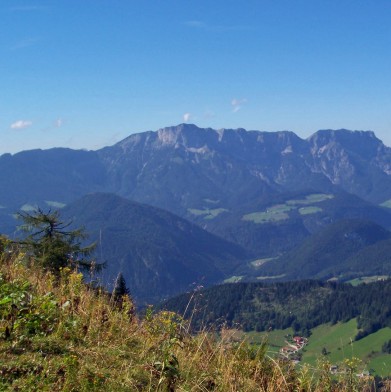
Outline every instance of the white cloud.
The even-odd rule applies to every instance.
[[[59,119],[56,119],[55,123],[55,127],[58,128],[60,128],[64,123],[63,119],[61,118],[57,118]]]
[[[191,117],[192,117],[191,113],[185,113],[183,116],[183,120],[186,122],[190,121]]]
[[[24,129],[32,125],[32,121],[26,120],[18,120],[10,125],[10,128],[13,129],[17,130]]]
[[[234,98],[233,100],[232,98],[231,104],[232,108],[232,112],[234,113],[238,112],[247,101],[247,99],[246,98],[238,99]]]

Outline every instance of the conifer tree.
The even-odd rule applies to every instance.
[[[132,320],[135,314],[135,308],[133,300],[130,295],[130,290],[127,288],[125,279],[122,273],[120,272],[117,277],[115,282],[114,289],[112,293],[112,299],[114,306],[118,309],[123,310],[125,306],[125,308],[130,321]]]
[[[83,247],[81,242],[87,237],[83,229],[68,230],[72,222],[65,223],[61,221],[58,211],[51,211],[45,212],[39,208],[34,213],[22,212],[18,213],[18,218],[24,222],[20,227],[23,231],[29,233],[24,239],[19,241],[19,244],[26,249],[28,253],[32,255],[37,263],[41,265],[43,269],[49,270],[55,273],[59,272],[61,268],[68,267],[75,269],[79,268],[86,270],[93,268],[99,270],[104,264],[96,264],[90,257],[94,249],[95,244]]]
[[[122,273],[120,272],[117,277],[115,283],[113,293],[114,299],[117,300],[123,296],[125,295],[129,295],[130,294],[130,290],[127,288],[125,279],[124,278]]]

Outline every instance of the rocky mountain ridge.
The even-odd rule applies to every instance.
[[[155,298],[172,294],[188,287],[188,283],[205,276],[209,284],[254,270],[268,258],[275,258],[293,249],[319,230],[342,219],[365,219],[391,229],[391,211],[378,204],[391,201],[391,151],[371,132],[339,130],[319,131],[307,139],[302,139],[290,131],[272,132],[202,128],[189,124],[175,126],[131,135],[117,144],[95,151],[74,150],[61,148],[0,155],[0,233],[15,234],[16,221],[14,215],[18,210],[31,211],[38,206],[44,209],[68,207],[78,212],[70,214],[96,238],[102,231],[108,242],[111,278],[122,269],[140,297]],[[200,231],[189,244],[178,231],[170,233],[170,223],[179,218],[166,215],[160,225],[153,209],[128,204],[117,196],[165,210],[194,223],[210,232]],[[96,192],[108,194],[103,200],[84,196]],[[179,285],[178,270],[187,276],[185,286]],[[117,212],[104,220],[101,214],[111,210]],[[233,247],[226,258],[220,258],[229,247]],[[148,282],[153,282],[153,293],[148,291]]]
[[[189,210],[200,210],[213,207],[232,212],[239,205],[281,193],[308,190],[320,192],[346,191],[375,204],[391,200],[391,149],[387,147],[370,131],[325,130],[317,132],[307,139],[301,139],[291,131],[274,132],[248,131],[241,129],[230,129],[214,130],[210,128],[203,129],[191,124],[180,125],[131,135],[114,145],[95,151],[74,150],[61,148],[28,151],[0,156],[0,197],[1,213],[6,221],[18,209],[45,203],[66,204],[90,192],[111,192],[130,199],[159,207],[191,220],[196,217]]]
[[[243,129],[229,129],[215,130],[208,128],[204,129],[188,124],[182,124],[175,127],[164,128],[157,131],[132,135],[114,146],[97,151],[110,173],[120,173],[125,161],[136,169],[133,192],[138,196],[138,187],[142,187],[142,182],[153,163],[158,163],[169,172],[176,171],[173,166],[186,162],[191,165],[198,165],[202,171],[207,169],[209,174],[203,172],[204,180],[212,179],[218,184],[215,177],[226,171],[226,181],[241,172],[243,179],[256,180],[259,188],[269,188],[276,191],[298,189],[303,188],[303,174],[308,184],[323,187],[335,185],[347,191],[372,202],[380,202],[384,196],[384,188],[381,196],[377,195],[369,189],[379,185],[383,181],[390,183],[391,163],[391,149],[385,146],[371,131],[325,130],[317,132],[306,140],[300,138],[291,131],[273,132],[247,131]],[[371,184],[371,179],[375,174],[375,178]],[[165,155],[159,159],[160,154]]]

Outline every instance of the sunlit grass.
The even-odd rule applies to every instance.
[[[322,208],[313,206],[306,206],[308,207],[303,207],[298,210],[301,216],[302,215],[307,215],[317,213],[322,211]]]
[[[388,208],[391,208],[391,199],[390,199],[386,201],[384,201],[384,202],[380,204],[380,206]]]
[[[255,268],[259,268],[260,267],[266,263],[272,260],[276,259],[276,257],[271,257],[269,258],[257,259],[253,261],[249,264]]]
[[[120,392],[131,391],[178,392],[182,391],[249,392],[293,392],[350,391],[349,379],[342,379],[336,384],[331,384],[327,379],[314,379],[313,374],[295,369],[293,365],[270,355],[266,341],[258,341],[254,346],[241,334],[206,330],[192,335],[190,324],[177,314],[165,311],[155,313],[152,308],[148,308],[144,317],[140,318],[135,314],[132,300],[126,296],[119,302],[103,290],[85,285],[81,274],[64,267],[57,277],[38,268],[27,255],[14,250],[0,253],[0,391],[91,391]],[[357,385],[364,387],[369,382],[356,379]]]
[[[334,195],[330,194],[310,194],[305,197],[305,199],[292,199],[283,204],[273,205],[262,211],[257,211],[246,214],[242,217],[242,220],[250,221],[256,224],[260,224],[281,221],[289,219],[289,212],[294,210],[298,211],[300,215],[307,215],[317,213],[323,211],[320,207],[310,205],[314,203],[319,203],[326,200],[334,198]],[[299,206],[305,206],[300,208]]]
[[[334,195],[330,194],[310,194],[305,197],[305,199],[296,199],[288,200],[286,203],[289,205],[306,205],[314,203],[318,203],[326,200],[334,198]]]
[[[361,284],[365,283],[365,284],[387,279],[390,277],[387,275],[376,275],[374,276],[368,276],[356,278],[348,281],[347,282],[354,286],[357,286]]]

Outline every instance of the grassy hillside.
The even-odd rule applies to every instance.
[[[340,363],[346,359],[350,359],[354,357],[360,358],[365,364],[368,369],[379,375],[385,377],[391,377],[391,355],[382,352],[382,345],[391,338],[391,327],[384,328],[357,341],[353,341],[357,331],[357,321],[353,319],[346,323],[338,323],[333,325],[327,324],[314,328],[310,337],[308,346],[306,346],[303,356],[303,362],[316,366],[317,361],[322,355],[321,350],[326,347],[327,353],[327,359],[334,364]]]
[[[328,369],[320,368],[316,379],[305,369],[296,369],[288,362],[283,362],[270,358],[267,354],[267,347],[263,344],[254,347],[242,341],[234,342],[227,336],[218,337],[210,332],[203,332],[193,336],[189,332],[189,326],[180,316],[168,311],[155,313],[151,310],[147,311],[145,318],[139,319],[134,312],[132,301],[127,296],[117,300],[101,290],[93,289],[84,284],[82,275],[67,268],[62,269],[57,277],[36,267],[34,261],[13,247],[4,248],[2,240],[0,250],[0,391],[106,391],[147,391],[176,392],[183,391],[237,391],[246,392],[259,391],[280,392],[301,391],[306,392],[368,390],[376,384],[372,377],[359,378],[354,375],[361,367],[346,367],[346,371],[333,381],[330,377]]]

